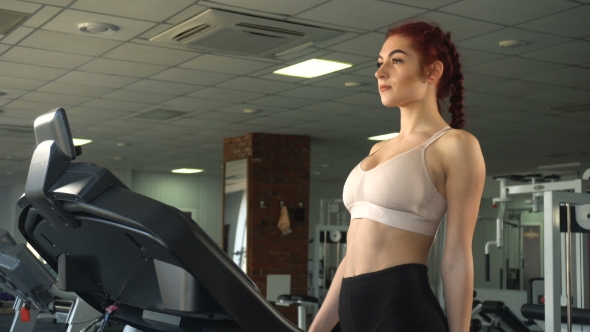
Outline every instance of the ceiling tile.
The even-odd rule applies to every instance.
[[[7,99],[17,99],[21,96],[29,92],[30,91],[24,90],[13,89],[5,88],[0,88],[0,92],[6,94],[2,96],[1,95],[0,100]]]
[[[577,65],[585,63],[588,61],[590,54],[590,41],[577,40],[546,48],[533,52],[522,54],[521,56],[528,58],[572,65]]]
[[[52,31],[42,30],[38,30],[19,43],[19,45],[28,47],[77,54],[97,56],[111,49],[120,44],[120,42],[98,38],[96,38]]]
[[[508,80],[508,78],[501,77],[497,76],[486,75],[475,73],[467,72],[463,71],[464,80],[463,85],[466,90],[471,90],[483,87],[489,85],[494,84]]]
[[[56,105],[68,105],[73,106],[81,104],[87,102],[92,98],[86,97],[75,96],[43,92],[31,92],[19,98],[20,100],[46,103],[52,103]]]
[[[365,34],[332,46],[328,47],[328,49],[342,52],[355,54],[367,56],[376,59],[383,44],[385,40],[385,34],[372,32]]]
[[[103,55],[104,58],[108,58],[161,65],[174,66],[188,60],[201,54],[196,52],[179,50],[131,43],[125,43]]]
[[[515,55],[535,51],[569,41],[570,38],[540,33],[521,29],[511,28],[507,28],[456,43],[461,48],[474,49],[489,52],[510,55]],[[503,48],[499,46],[499,42],[504,40],[520,40],[525,42],[524,46],[512,48]]]
[[[6,108],[20,109],[25,110],[31,111],[40,112],[39,114],[47,112],[60,106],[50,102],[46,103],[35,102],[19,100],[15,100],[5,105]]]
[[[14,46],[0,57],[0,60],[28,64],[50,67],[68,69],[73,69],[92,59],[92,57],[87,56],[64,53],[49,51],[45,50]]]
[[[44,80],[52,80],[62,75],[67,72],[67,70],[52,68],[31,65],[25,64],[21,64],[3,61],[0,61],[0,75],[5,76],[19,77],[22,78]]]
[[[274,63],[263,62],[223,56],[218,55],[206,54],[181,64],[180,67],[230,74],[239,75],[243,75],[272,66]]]
[[[92,12],[132,18],[143,20],[160,22],[191,5],[195,1],[189,0],[162,1],[160,0],[127,0],[123,1],[113,0],[102,0],[99,2],[92,0],[77,0],[70,8]]]
[[[0,88],[7,88],[27,90],[32,90],[48,82],[45,81],[28,79],[4,76],[0,76]]]
[[[257,124],[273,126],[278,127],[288,127],[308,122],[309,121],[275,117],[267,116],[262,116],[254,119],[243,122],[249,124]]]
[[[171,122],[173,124],[181,126],[186,126],[196,128],[219,128],[227,126],[233,123],[230,121],[222,121],[202,119],[197,117],[198,118],[187,118]]]
[[[8,10],[13,11],[28,13],[32,13],[36,11],[37,9],[41,7],[40,5],[36,4],[28,3],[23,1],[3,0],[0,4],[0,8]]]
[[[212,110],[226,107],[232,104],[231,103],[213,100],[207,99],[203,99],[184,97],[179,97],[167,101],[163,104],[173,106],[184,109],[191,110]]]
[[[49,22],[43,26],[43,29],[84,36],[88,36],[88,34],[81,31],[76,26],[82,22],[107,22],[118,27],[119,30],[110,34],[99,34],[91,35],[99,39],[106,39],[124,41],[131,39],[154,26],[155,23],[130,19],[117,16],[98,14],[82,11],[67,9],[55,17]]]
[[[439,12],[434,12],[434,11],[420,16],[427,22],[436,22],[444,32],[451,32],[451,41],[456,42],[504,28],[502,25],[490,23],[479,20],[475,20]]]
[[[111,110],[131,112],[140,110],[151,106],[150,104],[133,102],[125,101],[97,98],[82,105],[82,106],[86,107],[95,108],[102,108]]]
[[[413,0],[382,0],[385,1],[392,2],[405,5],[414,6],[432,9],[438,8],[449,4],[450,3],[456,2],[458,0],[422,0],[418,2],[417,2]]]
[[[245,121],[251,119],[255,115],[251,114],[242,113],[244,114],[235,113],[229,114],[225,112],[215,111],[210,112],[202,113],[192,117],[196,119],[212,120],[223,121],[236,122],[240,122]]]
[[[125,89],[131,90],[151,92],[178,95],[182,95],[199,90],[204,88],[204,86],[192,85],[188,84],[169,82],[149,79],[145,79],[136,82],[125,87]]]
[[[328,54],[320,57],[323,59],[326,59],[336,61],[351,63],[354,65],[346,70],[354,70],[355,66],[369,62],[376,62],[374,57],[363,56],[346,53],[337,52],[333,52]]]
[[[224,89],[213,87],[210,87],[194,92],[186,96],[191,97],[209,99],[224,101],[229,102],[244,102],[265,96],[262,94],[233,90]]]
[[[80,106],[69,109],[66,109],[68,116],[68,120],[72,120],[78,118],[90,118],[94,122],[106,122],[111,119],[121,118],[120,117],[126,116],[130,113],[124,111],[112,110],[82,106],[81,108]],[[138,128],[133,126],[126,126],[125,129],[134,128],[132,129]],[[126,122],[127,121],[121,120],[116,121]]]
[[[78,84],[99,86],[103,87],[112,88],[120,88],[138,80],[134,78],[120,76],[99,74],[100,73],[93,73],[77,71],[72,71],[58,78],[57,81],[65,83]]]
[[[236,76],[231,75],[195,70],[176,68],[170,68],[151,77],[152,79],[177,82],[182,83],[205,85],[214,85],[222,82],[227,81],[235,77]]]
[[[536,75],[530,76],[523,78],[523,80],[541,83],[558,85],[567,86],[574,86],[586,83],[590,83],[590,69],[586,69],[577,67],[568,67]]]
[[[373,30],[391,24],[396,21],[402,20],[425,12],[425,10],[413,7],[376,1],[334,0],[294,16],[318,22],[348,26],[360,29]]]
[[[400,111],[398,107],[389,108],[382,106],[382,107],[370,109],[371,110],[365,110],[353,113],[355,116],[372,118],[390,121],[399,121],[400,117]],[[389,126],[389,122],[385,125]],[[377,123],[374,124],[377,125]]]
[[[156,104],[161,103],[174,98],[177,96],[167,94],[163,94],[151,92],[139,91],[128,90],[124,89],[120,89],[102,96],[103,98],[107,99],[111,99],[128,101],[148,103],[152,103]]]
[[[509,57],[498,60],[470,67],[468,71],[484,74],[512,78],[521,78],[563,68],[563,65],[555,64],[532,60],[515,57]]]
[[[496,0],[494,1],[460,1],[437,10],[440,11],[474,19],[502,24],[513,25],[525,22],[557,12],[578,6],[579,5],[572,2],[543,0],[545,1],[531,0],[520,0],[517,6],[512,0]]]
[[[246,109],[255,109],[258,111],[257,115],[269,115],[278,112],[286,110],[286,108],[274,107],[256,105],[248,104],[234,104],[224,108],[219,109],[218,112],[234,113],[245,114],[244,111]]]
[[[141,78],[145,78],[161,71],[167,68],[166,66],[155,65],[151,64],[145,64],[134,62],[117,60],[98,58],[93,60],[78,68],[76,70],[108,74],[126,76]]]
[[[112,120],[104,123],[103,125],[108,127],[125,128],[142,129],[146,129],[154,127],[158,125],[158,123],[149,122],[141,121],[135,121],[135,118],[125,119],[127,120],[120,119]],[[119,116],[126,116],[129,114],[127,113],[118,112],[123,114]],[[108,111],[111,112],[116,112],[114,111]],[[103,110],[98,110],[101,111]]]
[[[60,11],[63,9],[58,7],[52,6],[44,6],[40,11],[36,12],[33,16],[28,18],[22,25],[29,27],[36,28],[42,25],[50,19]]]
[[[539,93],[543,93],[556,87],[546,84],[535,83],[517,80],[511,80],[489,85],[474,89],[474,91],[513,97],[525,97],[534,95]]]
[[[233,124],[226,126],[225,126],[221,129],[227,130],[243,132],[243,134],[255,132],[264,133],[274,129],[278,128],[278,126],[263,125],[257,124],[235,123],[237,124]]]
[[[312,105],[303,107],[302,109],[306,110],[323,112],[343,114],[349,114],[354,113],[361,112],[372,109],[374,107],[367,106],[363,106],[352,104],[329,101],[319,103]]]
[[[337,116],[339,114],[314,111],[301,110],[297,109],[298,110],[289,110],[272,114],[273,117],[293,119],[299,120],[316,121],[322,119],[327,119],[332,118]]]
[[[345,87],[345,82],[357,82],[363,84],[367,87],[371,87],[377,90],[377,83],[376,79],[374,75],[375,70],[373,70],[373,74],[361,76],[362,75],[342,74],[333,77],[310,84],[313,86],[317,86],[342,89],[346,91],[351,91]]]
[[[260,93],[268,94],[272,94],[292,89],[298,86],[294,84],[284,83],[273,81],[253,78],[247,77],[239,77],[217,85],[217,87],[239,90]]]
[[[296,108],[313,104],[317,102],[317,100],[308,99],[302,98],[297,98],[272,95],[274,96],[268,96],[253,100],[249,101],[250,104],[257,105],[269,106],[273,107]]]
[[[109,88],[77,84],[73,84],[57,82],[50,82],[37,89],[37,91],[56,93],[60,94],[81,96],[90,97],[99,97],[115,90],[113,88]]]
[[[553,34],[571,37],[582,38],[590,36],[590,26],[588,23],[588,17],[590,17],[590,6],[581,6],[572,9],[557,13],[532,21],[520,25],[517,27]]]
[[[461,59],[462,68],[464,69],[469,68],[476,65],[492,61],[507,57],[507,55],[487,52],[479,51],[470,49],[466,49],[459,47],[458,49]]]
[[[300,0],[296,1],[286,0],[243,0],[239,2],[239,7],[263,12],[267,12],[275,14],[286,15],[292,16],[300,12],[326,2],[326,0]],[[232,0],[216,0],[215,2],[233,6],[237,4]]]
[[[349,103],[357,105],[363,105],[367,106],[376,107],[382,106],[380,96],[376,94],[364,92],[359,93],[355,94],[342,98],[336,99],[333,101],[344,103]]]
[[[339,89],[334,89],[321,87],[311,86],[304,86],[295,89],[280,93],[279,95],[291,97],[304,98],[316,99],[325,100],[330,100],[338,98],[347,96],[351,94],[351,90]]]
[[[17,43],[28,35],[32,32],[35,31],[33,30],[35,29],[27,27],[21,26],[13,30],[7,35],[3,35],[3,37],[1,37],[1,42],[5,44],[15,44]]]
[[[71,3],[73,1],[71,0],[29,0],[27,1],[37,3],[44,4],[58,6],[65,6]]]
[[[574,88],[558,87],[553,87],[553,89],[543,91],[531,96],[526,96],[529,98],[538,100],[555,102],[566,103],[585,103],[590,102],[590,94],[588,91]]]

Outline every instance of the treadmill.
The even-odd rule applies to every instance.
[[[91,163],[73,162],[81,152],[80,147],[74,147],[66,113],[63,109],[58,108],[37,118],[34,125],[37,146],[32,157],[24,194],[18,202],[21,209],[18,221],[19,230],[30,244],[57,273],[58,288],[64,291],[74,292],[90,306],[105,316],[105,320],[113,319],[142,331],[261,332],[292,332],[301,330],[281,315],[262,295],[257,287],[247,276],[196,223],[178,209],[131,191],[108,170]]]

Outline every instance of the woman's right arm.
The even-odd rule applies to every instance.
[[[309,332],[329,332],[332,330],[339,320],[338,315],[338,307],[339,295],[343,276],[346,269],[346,255],[341,262],[336,272],[325,299],[310,327]]]

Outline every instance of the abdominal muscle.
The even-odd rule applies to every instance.
[[[346,261],[344,277],[352,277],[367,273],[374,272],[398,265],[412,263],[427,264],[430,250],[434,240],[432,237],[407,231],[393,227],[365,218],[352,219],[350,225],[347,235],[347,246]]]

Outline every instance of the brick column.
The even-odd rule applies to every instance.
[[[228,138],[224,140],[224,162],[248,158],[248,175],[247,186],[248,190],[247,237],[247,274],[261,290],[262,294],[266,296],[267,274],[291,274],[291,294],[307,294],[307,274],[310,174],[310,138],[306,136],[280,135],[257,133],[251,133],[240,137]],[[280,204],[281,200],[289,209],[292,234],[283,235],[277,226],[280,215]],[[296,307],[278,307],[279,311],[295,324],[297,323]],[[305,210],[304,222],[295,221],[293,211],[302,203]],[[261,207],[262,200],[266,208]]]

